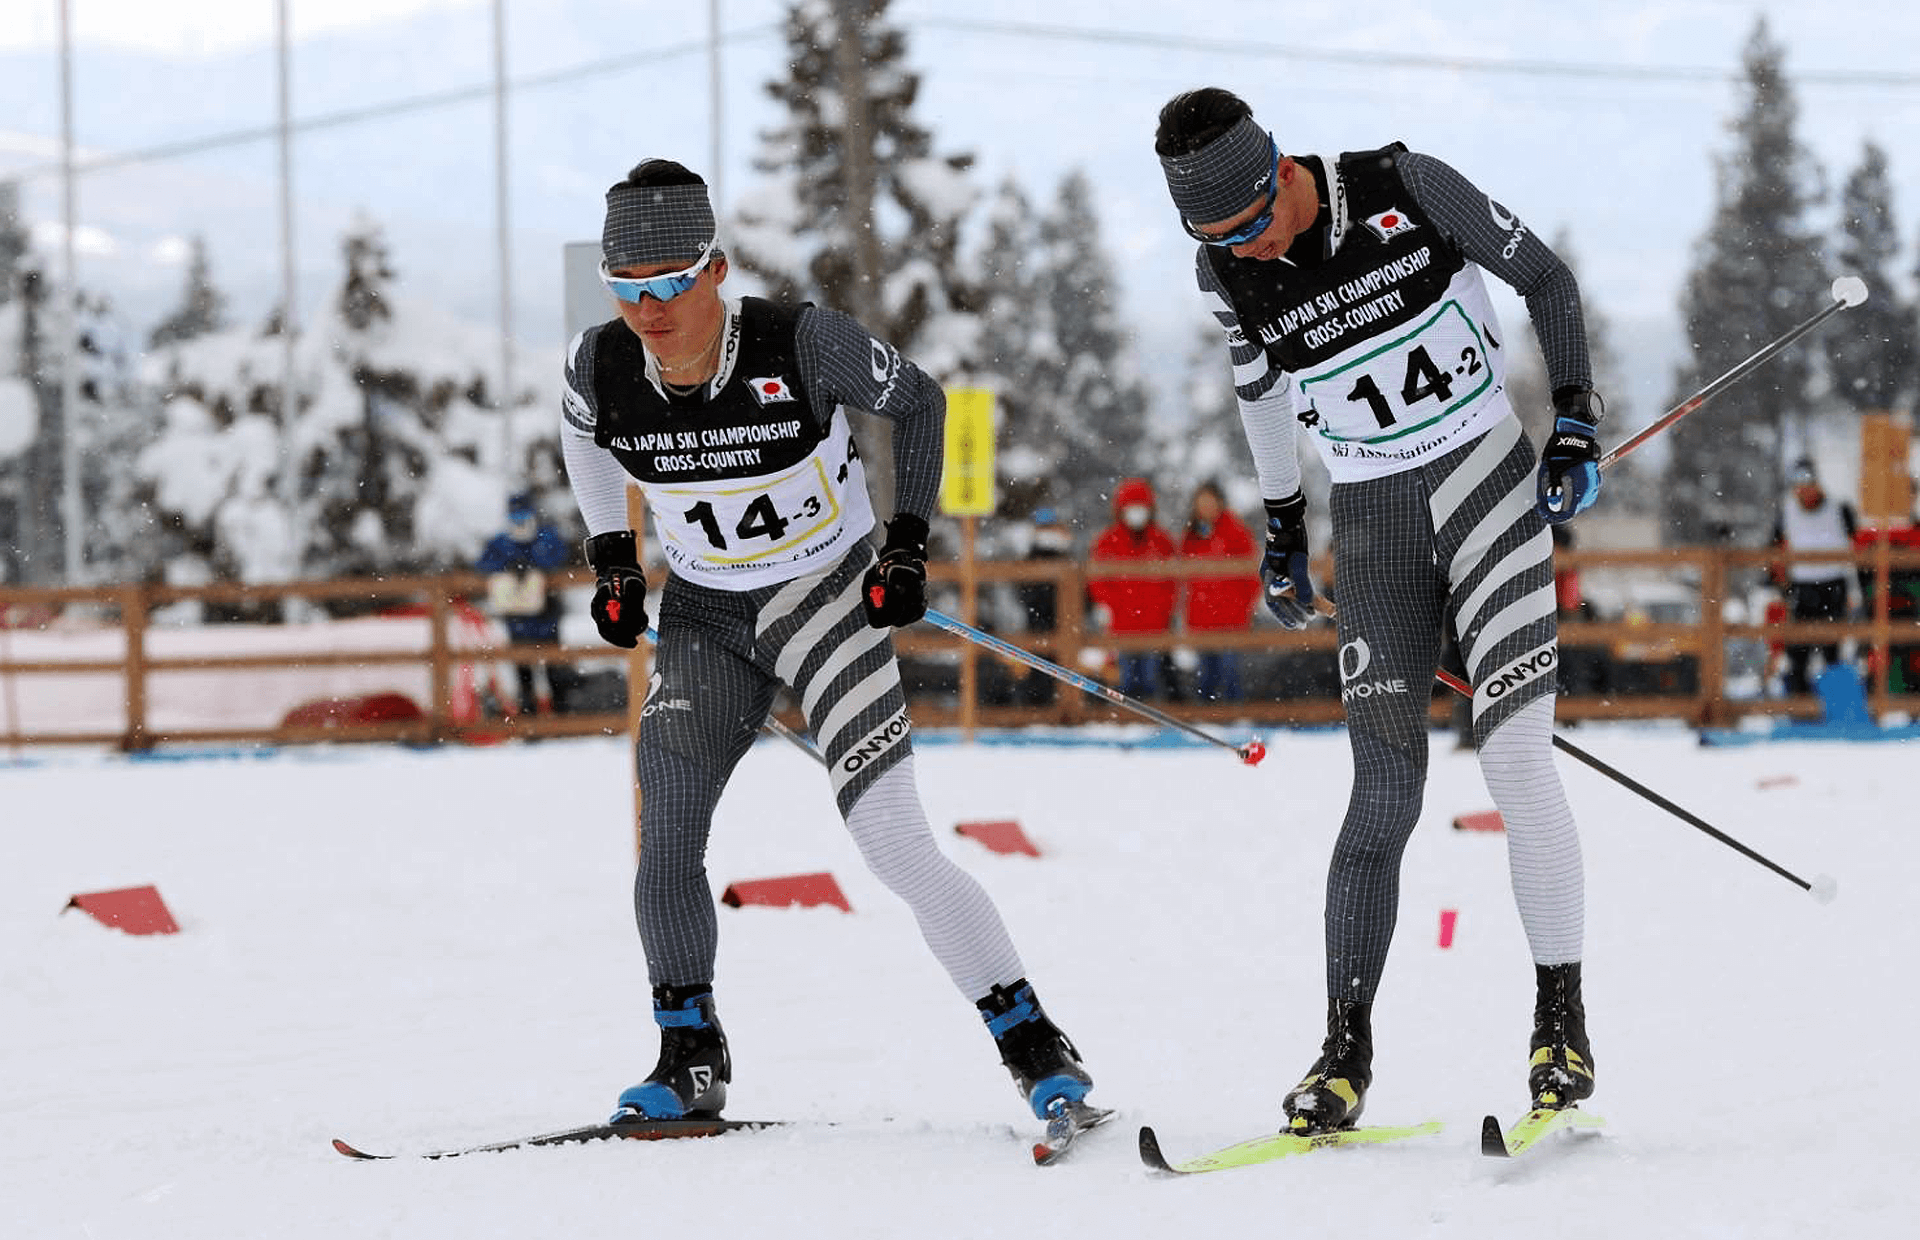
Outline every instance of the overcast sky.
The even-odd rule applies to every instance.
[[[1741,50],[1762,11],[1785,49],[1813,167],[1776,170],[1837,186],[1872,137],[1889,151],[1908,269],[1920,222],[1920,19],[1909,6],[1841,0],[1814,5],[1734,0],[1453,0],[1373,7],[1251,0],[1209,8],[1203,21],[1162,0],[894,0],[922,86],[915,114],[943,152],[973,152],[983,191],[1010,174],[1042,200],[1076,167],[1089,175],[1130,317],[1159,352],[1185,351],[1198,316],[1189,245],[1177,228],[1150,149],[1154,113],[1176,91],[1211,82],[1242,92],[1287,151],[1331,154],[1399,139],[1454,163],[1544,236],[1569,235],[1590,300],[1637,340],[1672,339],[1673,303],[1713,209],[1715,156],[1727,152]],[[760,134],[781,120],[763,85],[782,70],[784,0],[721,0],[723,111],[716,135],[705,50],[710,8],[697,0],[507,0],[510,75],[548,79],[516,94],[512,201],[519,331],[535,341],[558,333],[558,253],[564,242],[597,236],[602,190],[642,156],[669,155],[707,171],[730,202],[753,187]],[[301,136],[296,175],[309,290],[332,278],[339,230],[359,211],[385,223],[408,290],[491,314],[491,109],[479,101]],[[272,45],[274,0],[70,0],[81,53],[81,143],[107,153],[273,122],[270,78],[247,78],[232,100],[194,93],[193,63]],[[215,269],[243,316],[256,317],[273,298],[275,217],[271,143],[226,157],[198,157],[87,177],[80,190],[83,247],[131,295],[127,264],[164,264],[180,255],[179,237],[211,227]],[[336,67],[343,49],[360,75],[319,71],[318,54],[295,49],[296,117],[488,83],[491,4],[483,0],[291,0],[295,38],[325,37]],[[46,164],[59,125],[49,77],[0,121],[0,165]],[[178,90],[115,98],[116,74],[101,72],[107,43],[186,58]],[[56,0],[7,0],[0,49],[44,69],[58,30]],[[405,137],[402,165],[355,166],[378,124]],[[28,208],[57,221],[56,177],[29,183]],[[1642,384],[1664,387],[1670,360],[1648,345]],[[399,48],[385,22],[428,13]],[[625,56],[629,68],[572,70]]]

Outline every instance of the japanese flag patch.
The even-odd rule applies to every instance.
[[[759,405],[763,407],[779,402],[788,402],[796,400],[792,390],[783,377],[751,378],[748,385]]]
[[[1364,225],[1383,241],[1405,232],[1413,230],[1417,225],[1403,212],[1396,209],[1390,209],[1364,220]]]

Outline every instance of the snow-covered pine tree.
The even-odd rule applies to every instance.
[[[979,249],[972,257],[968,276],[981,293],[981,328],[973,361],[974,379],[997,392],[996,461],[1000,515],[1018,519],[1065,500],[1065,489],[1055,475],[1061,445],[1044,431],[1038,418],[1036,381],[1041,362],[1057,354],[1050,311],[1038,288],[1038,222],[1032,206],[1017,181],[1010,177],[1002,181],[987,207]]]
[[[1677,375],[1675,403],[1779,336],[1826,302],[1830,283],[1821,240],[1808,221],[1810,211],[1824,196],[1824,177],[1812,154],[1795,135],[1798,107],[1784,72],[1785,49],[1773,37],[1763,16],[1743,51],[1742,108],[1730,125],[1734,148],[1718,160],[1717,202],[1681,299],[1691,352]],[[1663,488],[1666,538],[1683,545],[1730,540],[1751,546],[1763,542],[1775,521],[1790,425],[1809,415],[1817,346],[1802,341],[1670,431],[1671,452]]]
[[[1050,325],[1053,349],[1036,367],[1035,439],[1056,445],[1055,475],[1064,494],[1055,503],[1083,530],[1096,531],[1111,520],[1111,496],[1119,480],[1133,474],[1147,475],[1163,493],[1185,481],[1164,476],[1151,450],[1148,421],[1151,396],[1134,360],[1129,334],[1118,316],[1118,289],[1101,236],[1095,196],[1085,174],[1075,170],[1063,179],[1053,205],[1038,222],[1039,260],[1034,274]]]
[[[21,215],[19,185],[13,181],[0,181],[0,306],[7,305],[18,294],[17,286],[25,265],[30,246],[30,238]]]
[[[975,297],[956,272],[961,222],[972,207],[971,155],[935,155],[933,137],[912,116],[920,79],[906,65],[907,39],[887,15],[889,0],[814,0],[790,6],[786,22],[788,75],[766,86],[785,113],[782,123],[764,133],[755,166],[764,179],[742,198],[726,240],[737,267],[760,280],[775,299],[805,300],[850,313],[943,381],[951,379],[975,348]],[[891,512],[891,460],[885,424],[860,417],[853,423],[882,519]]]
[[[220,330],[225,326],[226,296],[213,284],[210,261],[204,237],[196,235],[191,239],[181,303],[153,328],[149,336],[149,348],[157,348]]]
[[[1822,340],[1835,394],[1851,409],[1861,412],[1888,412],[1898,408],[1915,375],[1917,343],[1914,305],[1900,299],[1894,273],[1900,247],[1893,205],[1893,190],[1885,151],[1870,140],[1864,144],[1861,162],[1848,177],[1841,192],[1837,262],[1839,272],[1859,276],[1869,287],[1869,299],[1850,310],[1843,330],[1824,332]]]

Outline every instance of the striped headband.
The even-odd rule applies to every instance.
[[[705,184],[638,186],[624,181],[608,189],[602,239],[603,260],[609,269],[672,263],[692,263],[717,234],[715,218]]]
[[[1159,157],[1174,205],[1186,221],[1193,224],[1210,224],[1231,218],[1274,188],[1269,184],[1276,146],[1271,136],[1247,116],[1198,151],[1180,155]]]

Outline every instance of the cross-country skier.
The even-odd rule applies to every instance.
[[[890,631],[923,617],[928,519],[940,483],[945,396],[921,369],[852,318],[831,310],[720,294],[729,269],[704,181],[677,162],[648,159],[606,192],[602,274],[619,316],[585,331],[568,346],[561,444],[587,531],[586,556],[598,579],[590,610],[605,640],[632,649],[648,631],[646,587],[624,501],[629,476],[644,493],[669,571],[658,604],[658,642],[635,755],[642,802],[635,907],[662,1041],[658,1063],[644,1081],[620,1094],[613,1122],[719,1114],[732,1070],[713,998],[717,925],[704,859],[714,806],[784,683],[795,691],[825,760],[838,807],[868,866],[911,907],[927,942],[962,994],[975,1003],[1022,1095],[1038,1116],[1084,1097],[1092,1084],[1075,1048],[1044,1012],[993,902],[937,848],[916,787],[909,720]],[[877,557],[865,539],[875,519],[843,405],[894,421],[895,513]],[[823,995],[824,1019],[842,1021],[857,1040],[862,1022],[854,1006]]]
[[[1352,797],[1332,855],[1325,902],[1328,1020],[1323,1052],[1283,1102],[1290,1130],[1311,1133],[1353,1125],[1371,1080],[1371,1010],[1396,922],[1400,858],[1420,811],[1428,754],[1428,706],[1445,626],[1454,626],[1474,685],[1473,726],[1484,777],[1506,824],[1513,889],[1535,964],[1537,994],[1527,1083],[1536,1106],[1567,1106],[1590,1094],[1595,1080],[1581,997],[1583,874],[1576,827],[1551,759],[1557,633],[1548,522],[1563,522],[1592,504],[1599,487],[1597,416],[1579,294],[1571,271],[1517,216],[1442,161],[1397,145],[1330,158],[1285,155],[1238,96],[1210,87],[1178,95],[1161,110],[1155,144],[1174,204],[1197,247],[1198,287],[1225,334],[1236,392],[1269,516],[1262,576],[1269,609],[1291,629],[1313,616],[1307,527],[1294,438],[1302,430],[1318,447],[1334,479],[1330,503],[1338,594],[1339,668],[1354,765]],[[1483,269],[1524,295],[1551,381],[1555,425],[1538,462],[1509,404],[1503,378],[1508,340],[1487,298]]]

